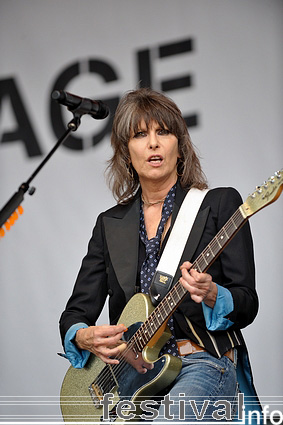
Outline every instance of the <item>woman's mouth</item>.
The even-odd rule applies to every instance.
[[[163,161],[163,157],[160,155],[153,155],[149,157],[147,161],[152,165],[160,165]]]

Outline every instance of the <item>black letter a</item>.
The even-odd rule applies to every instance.
[[[15,131],[3,133],[0,143],[11,142],[21,140],[25,143],[25,147],[29,157],[37,156],[42,154],[41,150],[37,141],[21,98],[18,89],[14,80],[10,78],[5,80],[0,80],[0,113],[1,111],[1,107],[2,99],[6,96],[10,98],[11,103],[16,119],[18,123],[18,127]]]

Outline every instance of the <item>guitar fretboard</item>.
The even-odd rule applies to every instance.
[[[129,342],[130,347],[138,351],[142,351],[158,330],[169,318],[177,308],[187,294],[188,292],[180,282],[179,280],[157,306],[147,319],[133,336]],[[242,214],[239,207],[226,223],[192,264],[192,268],[200,272],[205,272],[219,255],[228,243],[247,220]]]

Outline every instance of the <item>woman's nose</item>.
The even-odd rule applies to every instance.
[[[155,133],[157,132],[150,132],[149,135],[149,145],[150,149],[155,149],[159,147],[159,143],[157,134]]]

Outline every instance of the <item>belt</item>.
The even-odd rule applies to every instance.
[[[190,340],[177,340],[177,344],[178,350],[180,356],[184,356],[190,354],[192,354],[198,352],[203,352],[207,351],[205,348],[201,347],[197,344],[194,342]],[[234,350],[232,347],[231,349],[224,353],[224,356],[228,357],[233,363],[234,361]]]

